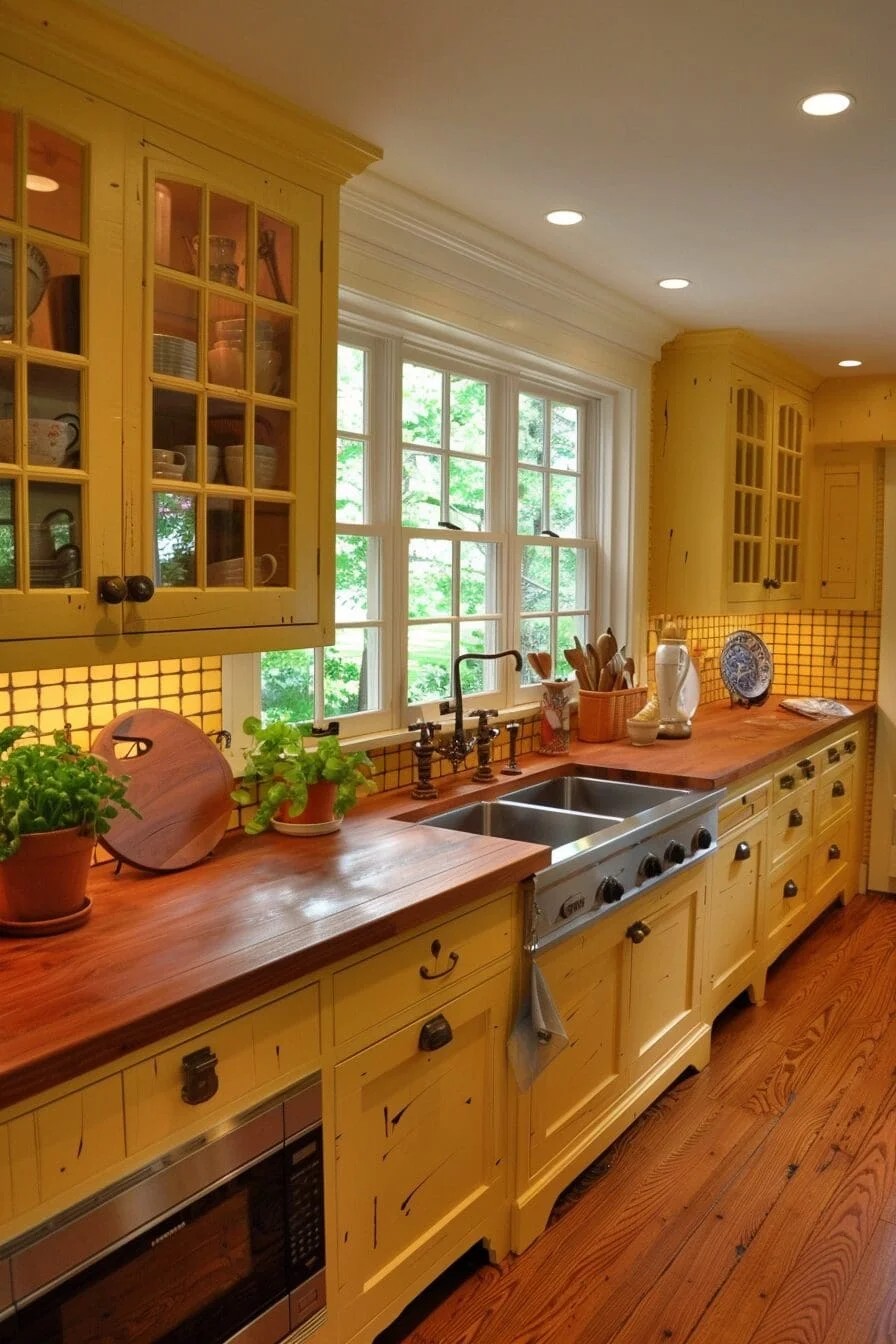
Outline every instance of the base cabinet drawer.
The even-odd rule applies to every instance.
[[[414,1009],[423,1011],[427,1003],[457,992],[466,978],[508,954],[511,948],[512,893],[508,892],[492,902],[447,920],[443,924],[349,966],[334,976],[335,1044],[342,1045],[363,1031],[402,1012]]]
[[[802,846],[808,845],[812,833],[814,800],[812,791],[803,790],[798,794],[777,803],[772,809],[769,816],[769,860],[771,866],[775,866]]]
[[[505,1075],[511,973],[506,970],[481,986],[440,1005],[440,1012],[418,1019],[338,1065],[335,1069],[337,1266],[340,1332],[349,1339],[433,1264],[441,1268],[454,1245],[453,1257],[470,1244],[471,1234],[492,1209],[497,1220],[506,1219],[507,1189]]]
[[[10,1124],[12,1146],[27,1163],[27,1144],[18,1141],[25,1138],[24,1126],[33,1121],[39,1203],[55,1200],[96,1177],[125,1158],[125,1138],[122,1108],[121,1075],[116,1073],[91,1085],[79,1089]],[[23,1134],[16,1136],[16,1126],[23,1126]]]
[[[856,774],[854,765],[850,764],[834,772],[824,775],[819,781],[816,794],[816,829],[820,829],[842,813],[851,811],[855,807]]]
[[[316,1066],[320,1050],[320,1024],[318,986],[314,984],[226,1023],[213,1027],[124,1071],[124,1101],[128,1154],[132,1154],[177,1135],[180,1130],[212,1121],[220,1114],[234,1108],[242,1096],[266,1085],[296,1079]]]
[[[826,834],[813,849],[810,865],[810,877],[813,904],[820,910],[826,906],[845,890],[847,882],[854,879],[854,868],[851,841],[851,818],[846,815],[829,828]],[[848,897],[855,894],[851,891],[845,893]]]
[[[801,858],[779,866],[770,874],[767,889],[766,916],[766,954],[769,960],[777,956],[802,930],[806,923],[805,914],[810,900],[809,869],[809,854],[804,854]]]

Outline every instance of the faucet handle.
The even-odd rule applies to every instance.
[[[446,715],[455,712],[456,706],[455,702],[452,700],[447,700],[439,702],[439,711],[440,715]]]
[[[485,724],[489,718],[497,718],[499,714],[498,709],[479,709],[470,711],[471,717],[477,718],[482,726]]]

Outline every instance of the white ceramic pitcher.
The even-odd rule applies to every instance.
[[[691,725],[680,707],[680,697],[690,666],[690,656],[683,636],[678,626],[670,623],[663,627],[656,652],[655,673],[660,720],[658,736],[668,738],[685,738],[691,736]]]

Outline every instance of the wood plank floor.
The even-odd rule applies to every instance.
[[[472,1252],[378,1338],[385,1344],[896,1344],[896,899],[869,895],[828,911],[770,970],[765,1004],[755,1009],[740,999],[715,1022],[710,1066],[677,1082],[560,1198],[547,1232],[524,1254],[493,1268]]]

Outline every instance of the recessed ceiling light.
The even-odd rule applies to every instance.
[[[841,92],[825,91],[810,96],[802,100],[800,107],[807,115],[824,117],[840,114],[855,104],[855,99],[849,94]]]
[[[55,179],[45,176],[29,173],[26,177],[25,185],[27,190],[43,193],[48,193],[53,192],[59,189],[59,183]]]
[[[680,277],[673,277],[660,280],[658,283],[659,287],[672,290],[679,289],[683,289],[687,287],[691,284],[690,280]]]
[[[850,368],[858,367],[862,365],[862,361],[857,359],[844,359],[837,362],[839,367]]]
[[[548,223],[561,226],[569,226],[582,222],[584,217],[582,213],[576,210],[562,209],[549,211],[545,217]]]

